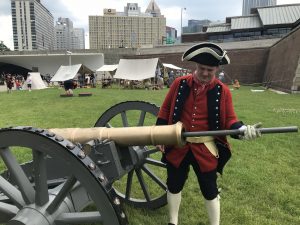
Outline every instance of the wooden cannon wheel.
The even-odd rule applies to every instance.
[[[139,150],[139,152],[143,152],[144,158],[126,175],[119,181],[112,184],[119,198],[128,204],[141,208],[155,209],[163,206],[167,204],[166,192],[167,188],[165,183],[166,179],[166,165],[160,161],[161,157],[161,153],[153,146],[133,146],[127,148],[133,148]],[[117,104],[103,113],[96,123],[94,127],[122,127],[154,125],[159,109],[156,105],[141,101],[128,101]]]
[[[81,148],[62,138],[46,130],[29,127],[17,127],[0,129],[0,166],[1,170],[6,169],[0,176],[0,224],[23,225],[40,224],[38,225],[71,224],[78,223],[83,224],[100,223],[106,225],[123,225],[128,224],[125,214],[120,206],[120,201],[105,176],[89,157],[85,155]],[[51,175],[52,170],[58,170],[62,173],[55,176],[62,175],[60,181],[50,185],[49,178]],[[27,155],[30,161],[24,164],[18,164],[18,155]],[[48,165],[51,160],[56,161],[52,166]]]

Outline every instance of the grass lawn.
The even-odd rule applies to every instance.
[[[300,133],[290,133],[288,134],[266,134],[261,138],[254,141],[241,141],[230,139],[233,151],[233,157],[225,169],[223,177],[219,179],[219,185],[222,189],[221,196],[221,225],[300,225]],[[75,97],[69,98],[62,98],[58,96],[64,91],[56,88],[49,89],[29,92],[25,91],[14,91],[11,95],[0,91],[0,127],[29,125],[35,127],[45,128],[66,127],[92,127],[103,112],[110,107],[122,101],[135,100],[142,100],[160,105],[168,89],[158,91],[136,90],[126,90],[115,88],[74,90]],[[247,124],[262,122],[264,127],[295,126],[300,127],[300,95],[281,95],[270,91],[260,92],[250,92],[251,87],[242,87],[241,89],[232,91],[235,110],[241,120]],[[197,184],[195,175],[191,172],[183,192],[179,223],[181,225],[201,225],[208,224],[207,216],[202,197]],[[125,209],[131,225],[166,225],[168,220],[166,207],[155,210],[134,209],[125,205]],[[78,93],[88,91],[94,94],[89,97],[77,97]]]

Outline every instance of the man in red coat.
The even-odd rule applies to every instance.
[[[230,61],[227,52],[217,45],[212,43],[202,43],[194,46],[187,50],[182,56],[182,60],[195,62],[196,68],[193,74],[177,78],[173,83],[160,109],[156,124],[161,125],[173,124],[179,121],[183,123],[185,131],[202,131],[232,129],[242,129],[245,135],[233,137],[237,138],[251,140],[261,135],[257,130],[258,125],[252,125],[245,126],[237,117],[234,111],[231,94],[227,86],[215,77],[220,65],[230,64]],[[170,146],[157,146],[163,153],[163,160],[167,166],[167,184],[168,190],[167,195],[169,214],[170,218],[169,225],[177,225],[179,208],[181,200],[181,193],[188,175],[190,166],[192,166],[197,178],[201,192],[204,197],[209,219],[211,225],[219,225],[220,217],[220,204],[218,195],[217,180],[217,172],[222,173],[223,167],[229,159],[231,155],[229,145],[225,136],[221,137],[210,137],[195,137],[187,138],[187,143],[184,147]]]

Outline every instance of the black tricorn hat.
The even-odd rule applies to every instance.
[[[205,42],[193,46],[190,48],[185,52],[184,53],[182,57],[182,61],[192,61],[201,64],[211,66],[217,66],[221,65],[230,64],[230,60],[228,56],[226,51],[224,50],[219,46],[215,44],[207,42]]]

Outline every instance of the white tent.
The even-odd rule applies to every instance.
[[[72,79],[75,79],[77,74],[79,73],[83,74],[88,73],[92,73],[92,71],[88,68],[81,64],[75,64],[77,65],[65,66],[61,65],[57,72],[56,73],[52,78],[50,81],[52,82],[59,81],[64,81]]]
[[[163,66],[167,68],[178,70],[183,70],[183,68],[178,67],[172,64],[163,63]]]
[[[108,78],[112,78],[114,74],[118,67],[118,65],[116,64],[114,65],[104,65],[98,69],[96,71],[97,75],[101,75],[96,77],[100,78],[98,79]]]
[[[43,89],[47,88],[41,77],[40,73],[38,72],[29,72],[27,78],[22,87],[22,90],[28,90],[27,83],[28,85],[28,80],[31,79],[31,84],[32,82],[31,88],[32,90],[37,89]]]
[[[111,72],[117,69],[118,67],[118,65],[117,64],[113,65],[104,65],[95,71],[100,72]]]
[[[65,66],[61,65],[55,75],[52,77],[51,82],[60,81],[64,81],[72,79],[74,79],[80,69],[82,65],[83,64],[75,64],[77,65]]]
[[[148,59],[120,59],[119,65],[115,74],[114,78],[118,79],[137,80],[142,80],[151,78],[155,77],[155,73],[157,66],[158,62],[158,58],[152,58]]]

